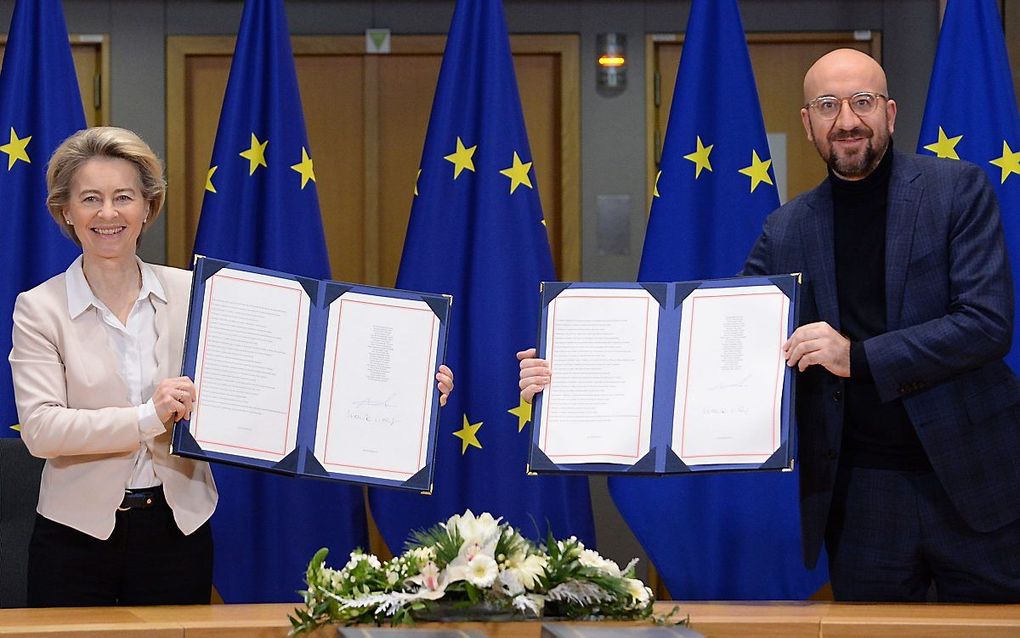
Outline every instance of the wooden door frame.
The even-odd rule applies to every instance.
[[[97,47],[99,52],[99,66],[97,74],[93,77],[94,87],[94,95],[99,97],[99,103],[92,106],[96,119],[96,126],[104,126],[109,125],[110,89],[110,36],[106,34],[69,34],[69,44],[93,45]],[[9,33],[0,34],[0,45],[6,47]]]
[[[666,131],[659,131],[657,125],[657,113],[664,99],[672,100],[672,96],[662,96],[658,68],[658,44],[664,43],[684,45],[684,33],[656,33],[647,35],[645,40],[646,78],[646,214],[650,211],[659,161],[658,153]],[[845,32],[786,32],[750,33],[746,34],[748,44],[770,43],[815,43],[852,44],[864,41],[859,36],[860,32],[847,31]],[[868,32],[874,58],[881,64],[882,38],[882,31],[873,30]]]
[[[561,232],[560,277],[565,280],[579,280],[581,275],[579,39],[577,35],[537,34],[510,36],[512,52],[522,54],[552,53],[559,56],[560,93],[561,97],[560,122],[561,179],[560,190]],[[186,240],[187,221],[184,214],[186,178],[184,125],[185,111],[185,71],[187,57],[232,55],[236,40],[235,36],[168,36],[167,41],[167,102],[166,106],[168,205],[166,220],[166,238],[167,264],[185,267],[191,255]],[[379,219],[377,162],[371,161],[379,149],[367,147],[365,169],[365,218],[364,243],[366,276],[379,276]],[[366,52],[364,35],[339,35],[335,36],[291,36],[294,56],[315,54],[328,55],[359,54]],[[393,54],[424,54],[442,51],[446,35],[394,35],[390,41]],[[365,133],[374,135],[378,128],[377,110],[366,104]],[[378,83],[378,76],[369,56],[364,82],[369,86]]]

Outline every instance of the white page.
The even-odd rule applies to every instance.
[[[549,304],[546,336],[546,357],[553,373],[542,400],[540,448],[553,462],[562,464],[595,463],[634,464],[649,451],[659,311],[659,304],[643,289],[578,289],[565,289]]]
[[[787,338],[789,298],[773,285],[696,290],[683,301],[682,309],[672,449],[688,465],[764,462],[780,447],[781,405],[785,367],[781,347]]]
[[[424,301],[397,299],[347,292],[331,304],[324,352],[323,371],[314,456],[330,472],[404,481],[426,466],[431,410],[435,388],[434,372],[437,362],[441,321]]]
[[[198,392],[198,402],[193,410],[190,431],[204,451],[220,452],[278,462],[295,448],[302,385],[310,301],[300,284],[291,280],[224,268],[206,280],[201,334],[197,349],[195,381]]]

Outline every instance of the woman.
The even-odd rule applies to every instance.
[[[161,161],[135,133],[119,128],[101,127],[79,131],[61,144],[51,157],[47,173],[48,207],[54,219],[83,251],[64,273],[19,296],[14,311],[13,347],[10,358],[23,439],[32,455],[47,459],[42,475],[37,516],[29,551],[28,600],[29,606],[187,604],[210,602],[213,545],[208,521],[218,498],[208,464],[168,454],[173,421],[189,417],[197,393],[191,379],[172,375],[180,369],[191,282],[190,272],[142,262],[135,254],[141,235],[159,216],[165,195]],[[452,374],[444,365],[437,376],[443,404],[452,387]]]

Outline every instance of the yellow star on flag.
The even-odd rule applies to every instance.
[[[473,155],[477,148],[477,145],[470,147],[465,147],[459,135],[456,139],[456,151],[453,153],[444,157],[448,161],[454,164],[454,179],[458,178],[462,171],[466,169],[475,172],[475,168],[472,159]]]
[[[517,187],[522,184],[526,186],[531,190],[533,187],[528,174],[533,163],[532,162],[522,163],[515,150],[513,156],[512,166],[499,172],[510,179],[510,194],[513,194]]]
[[[1020,174],[1020,151],[1013,152],[1006,141],[1003,141],[1003,152],[1002,156],[990,161],[991,164],[998,166],[1001,170],[1001,183],[1004,183],[1011,174]]]
[[[20,432],[20,424],[17,424],[10,426],[10,429],[16,431]]]
[[[762,182],[772,185],[774,185],[768,172],[772,160],[761,161],[755,150],[752,150],[752,165],[738,170],[738,172],[747,176],[751,179],[750,190],[753,193],[757,186]]]
[[[961,160],[955,149],[956,146],[962,138],[962,134],[951,138],[947,137],[942,127],[939,125],[937,142],[924,146],[924,149],[935,153],[938,158],[944,158]]]
[[[663,171],[659,170],[656,175],[656,176],[653,188],[653,197],[660,197],[660,194],[658,190],[658,184],[661,177],[662,172]]]
[[[422,170],[419,168],[417,171],[414,187],[414,196],[418,196],[419,195],[418,186],[418,181],[420,177]]]
[[[31,140],[33,136],[27,136],[20,139],[12,126],[10,129],[10,141],[6,144],[0,146],[0,152],[8,153],[8,170],[10,171],[16,162],[20,160],[28,163],[32,163],[27,153],[27,145]]]
[[[309,180],[314,182],[316,181],[313,168],[313,160],[308,156],[306,148],[302,147],[302,161],[299,163],[291,166],[290,168],[301,175],[301,189],[303,190]]]
[[[452,434],[462,440],[462,455],[466,453],[468,446],[473,446],[481,449],[482,447],[477,437],[477,432],[483,424],[483,422],[479,422],[475,424],[470,424],[466,414],[464,414],[463,423],[463,428]]]
[[[219,166],[212,166],[209,170],[207,176],[207,180],[205,190],[213,193],[217,193],[214,185],[212,181],[212,177],[217,170]]]
[[[684,158],[694,163],[696,167],[696,180],[700,175],[702,169],[713,170],[710,162],[709,157],[714,145],[704,146],[700,136],[696,136],[696,140],[697,150],[684,156]]]
[[[532,404],[528,403],[521,398],[517,407],[507,411],[518,418],[518,432],[522,431],[527,422],[531,420],[532,416]]]
[[[258,166],[267,167],[265,156],[265,152],[268,141],[260,142],[253,132],[251,135],[251,144],[250,148],[238,154],[249,161],[249,175],[253,175]]]

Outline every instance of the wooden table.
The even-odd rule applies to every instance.
[[[784,638],[934,638],[945,637],[1020,638],[1020,605],[839,604],[828,602],[695,603],[659,602],[656,606],[656,613],[666,613],[675,605],[691,617],[691,627],[709,638],[765,637]],[[287,635],[290,626],[286,616],[294,607],[290,604],[222,605],[200,606],[51,609],[0,609],[0,636],[93,638],[142,636],[154,638],[280,638]],[[513,623],[461,623],[458,628],[483,630],[492,638],[539,638],[540,622]],[[336,636],[335,630],[327,627],[314,634],[314,638]],[[635,626],[631,623],[601,623],[601,625]]]

